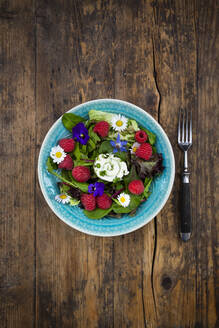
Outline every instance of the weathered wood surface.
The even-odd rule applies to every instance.
[[[218,291],[218,236],[216,178],[218,174],[217,164],[218,98],[218,9],[216,1],[134,1],[52,1],[46,2],[42,0],[30,1],[0,1],[1,48],[0,53],[1,73],[0,77],[1,143],[1,172],[0,305],[0,327],[111,327],[210,328],[219,326],[217,319]],[[39,149],[45,135],[52,123],[68,109],[84,101],[107,97],[127,100],[142,107],[161,123],[171,140],[176,158],[176,178],[172,194],[166,205],[157,218],[141,229],[125,236],[110,238],[101,238],[85,235],[70,228],[63,223],[50,211],[40,191],[35,171]],[[193,236],[189,243],[183,244],[178,237],[178,203],[180,166],[182,155],[177,147],[176,138],[177,110],[180,106],[192,109],[194,116],[194,144],[189,157],[192,169],[192,184]]]

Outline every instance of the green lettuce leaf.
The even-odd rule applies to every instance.
[[[81,156],[81,154],[80,147],[78,142],[76,142],[74,152],[73,150],[73,154],[77,160],[80,160]]]
[[[114,114],[102,111],[96,110],[90,110],[89,113],[89,118],[90,120],[99,121],[108,121],[106,122],[111,123],[112,118]]]
[[[66,129],[70,131],[71,132],[72,132],[72,128],[77,124],[81,122],[85,122],[86,120],[83,118],[79,116],[72,113],[65,113],[62,117],[62,122]]]
[[[70,206],[75,206],[79,204],[80,202],[80,200],[75,199],[71,198],[70,201]]]
[[[147,198],[150,196],[151,192],[149,190],[150,187],[152,182],[152,178],[145,177],[147,178],[145,178],[144,187],[145,185],[144,192],[144,197]]]
[[[90,139],[92,139],[95,144],[101,141],[101,138],[93,131],[94,125],[93,123],[89,128],[88,131],[88,133],[90,137]]]

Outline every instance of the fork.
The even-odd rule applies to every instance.
[[[190,111],[186,110],[180,108],[179,112],[178,131],[178,143],[179,147],[183,150],[184,154],[184,163],[182,177],[181,203],[181,216],[180,233],[181,239],[185,242],[189,240],[191,236],[191,227],[192,217],[191,212],[190,189],[190,183],[189,178],[190,174],[188,168],[188,151],[192,144],[192,114]]]

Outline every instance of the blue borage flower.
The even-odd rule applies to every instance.
[[[98,196],[102,196],[104,192],[104,187],[105,187],[104,183],[100,182],[95,182],[94,184],[90,184],[88,187],[88,192],[93,194],[95,197]]]
[[[119,151],[127,151],[126,147],[125,147],[127,143],[127,141],[120,141],[120,134],[118,133],[117,137],[116,142],[112,140],[111,139],[110,143],[113,147],[113,153],[115,153]]]
[[[86,145],[89,139],[88,131],[84,124],[84,123],[81,122],[79,123],[73,127],[72,131],[73,139],[77,141],[83,145]]]

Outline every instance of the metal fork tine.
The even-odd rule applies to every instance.
[[[184,132],[185,118],[184,110],[183,108],[183,112],[182,123],[182,140],[180,141],[184,142]]]
[[[185,135],[186,133],[186,138],[185,142],[188,143],[188,132],[189,134],[188,127],[188,110],[186,110],[186,131]]]
[[[190,133],[189,142],[192,143],[192,111],[190,111]]]
[[[181,107],[179,110],[178,126],[178,144],[181,140]]]

